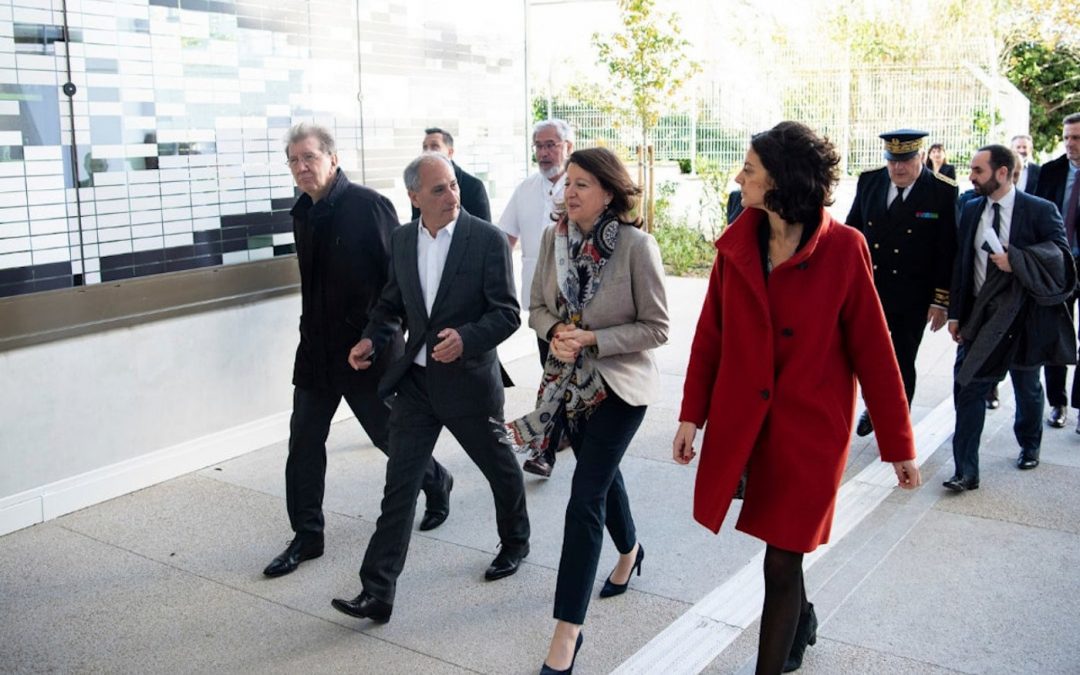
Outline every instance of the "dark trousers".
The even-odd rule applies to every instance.
[[[404,566],[410,540],[417,496],[441,429],[447,428],[487,479],[494,497],[498,533],[502,547],[520,549],[528,544],[530,532],[522,473],[511,448],[502,435],[501,422],[486,415],[471,417],[442,418],[433,408],[427,393],[425,369],[414,365],[401,380],[390,416],[390,451],[380,515],[360,568],[360,577],[365,591],[384,602],[393,603],[396,590],[396,581]]]
[[[1068,398],[1066,392],[1067,367],[1058,365],[1046,365],[1044,369],[1046,388],[1046,398],[1050,406],[1059,407],[1069,406],[1070,397],[1073,408],[1080,408],[1080,382],[1074,373],[1071,394]],[[1068,302],[1070,316],[1074,316],[1075,308],[1075,297],[1071,297]]]
[[[294,388],[294,398],[286,471],[286,496],[290,525],[295,533],[322,533],[324,526],[322,506],[325,486],[326,456],[326,443],[332,418],[343,397],[376,447],[386,454],[389,448],[389,421],[390,411],[377,395],[375,381],[370,387],[358,388],[345,392],[336,392]],[[424,470],[424,491],[441,489],[446,470],[432,459]]]
[[[619,467],[619,463],[645,415],[646,406],[630,406],[608,388],[608,396],[576,430],[569,430],[572,448],[577,459],[565,519],[564,536],[557,578],[554,607],[554,619],[583,625],[592,590],[602,545],[605,526],[620,554],[630,553],[637,541],[635,528],[625,487]]]
[[[927,311],[917,312],[891,312],[886,310],[885,315],[891,339],[897,359],[907,398],[910,405],[914,395],[916,384],[916,370],[915,363],[918,351],[924,332],[927,320]]]
[[[989,381],[973,381],[964,387],[954,383],[954,402],[956,413],[953,447],[955,475],[965,478],[979,478],[979,447],[986,414],[985,395],[996,383]],[[1038,369],[1026,370],[1009,370],[1015,396],[1016,412],[1013,430],[1017,441],[1021,449],[1037,451],[1041,446],[1042,428],[1042,417],[1045,404]],[[957,356],[954,368],[954,377],[959,371],[965,357],[965,345],[957,347]]]

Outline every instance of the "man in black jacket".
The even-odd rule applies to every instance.
[[[876,289],[880,298],[910,406],[916,386],[915,361],[927,322],[935,332],[945,325],[956,242],[955,228],[957,189],[955,181],[926,169],[921,159],[920,151],[927,132],[907,129],[880,134],[885,146],[886,166],[860,174],[855,199],[846,220],[847,224],[863,232],[870,249]],[[873,429],[869,416],[864,411],[855,431],[860,436],[867,436]]]
[[[490,203],[483,182],[474,176],[466,172],[453,161],[454,149],[454,139],[450,133],[438,127],[426,128],[422,148],[423,152],[438,152],[451,160],[460,195],[460,207],[470,214],[491,223]],[[420,216],[420,210],[413,205],[411,219],[415,220]]]
[[[1063,139],[1066,151],[1064,155],[1043,165],[1033,194],[1056,204],[1064,221],[1068,243],[1074,257],[1080,256],[1080,247],[1077,240],[1077,204],[1080,199],[1080,148],[1080,112],[1063,118]],[[1067,423],[1067,408],[1069,400],[1066,394],[1066,368],[1062,366],[1047,366],[1044,370],[1046,382],[1046,393],[1051,409],[1047,424],[1054,428],[1064,428]],[[1080,384],[1074,374],[1071,396],[1072,407],[1080,409]],[[1075,297],[1069,303],[1070,309],[1075,308]],[[1080,434],[1080,420],[1076,431]]]
[[[1016,399],[1015,437],[1021,448],[1016,467],[1026,470],[1038,467],[1042,434],[1043,393],[1037,365],[1068,361],[1068,351],[1064,357],[1042,358],[1040,354],[1029,355],[1019,348],[1020,332],[1034,322],[1034,314],[1004,317],[1008,325],[1001,329],[996,322],[1011,306],[992,294],[1004,286],[1013,286],[1015,256],[1047,243],[1058,248],[1057,268],[1063,268],[1068,254],[1062,220],[1051,203],[1015,190],[1011,180],[1016,155],[1003,145],[990,145],[979,149],[972,159],[970,179],[978,196],[963,207],[958,235],[959,248],[952,282],[948,329],[958,346],[954,369],[956,421],[953,442],[955,473],[943,486],[956,492],[979,488],[978,451],[985,418],[985,395],[1006,369],[1010,374]],[[966,378],[965,359],[977,357],[1001,367],[986,377]],[[1063,285],[1055,302],[1063,315],[1062,303],[1077,279],[1073,273]],[[1028,287],[1022,290],[1034,304],[1039,301]],[[1057,331],[1037,337],[1053,341]],[[1075,342],[1075,333],[1066,336]],[[1066,333],[1071,325],[1065,321]]]
[[[288,165],[302,194],[291,211],[301,282],[300,340],[296,354],[293,379],[294,395],[286,473],[287,508],[294,537],[289,546],[266,567],[264,575],[274,577],[290,573],[304,560],[319,557],[323,551],[323,500],[326,463],[326,442],[332,418],[343,396],[374,445],[386,454],[389,448],[389,410],[377,394],[378,381],[389,359],[369,371],[356,371],[348,365],[348,354],[368,324],[368,315],[387,280],[390,236],[399,224],[393,203],[373,190],[351,183],[339,168],[333,137],[323,127],[301,124],[291,128],[286,149]],[[427,510],[420,527],[426,530],[439,526],[448,515],[452,476],[432,458],[426,465],[423,488],[427,496]],[[399,330],[388,339],[389,352],[401,354],[404,342]]]

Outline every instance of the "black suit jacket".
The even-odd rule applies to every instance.
[[[404,354],[389,365],[379,387],[380,397],[390,398],[421,348],[427,350],[427,392],[434,410],[444,417],[483,415],[501,418],[504,400],[503,380],[496,347],[520,327],[519,305],[516,298],[509,247],[505,235],[490,223],[461,211],[457,222],[431,314],[427,312],[417,267],[418,220],[396,230],[391,238],[388,281],[371,315],[364,336],[372,339],[377,360],[404,319],[408,329]],[[440,363],[431,358],[432,348],[442,340],[436,335],[445,328],[457,329],[463,343],[463,355],[452,363]]]
[[[1027,164],[1027,171],[1024,192],[1038,196],[1037,191],[1038,181],[1041,174],[1041,165],[1034,163]]]
[[[1065,188],[1069,170],[1069,162],[1066,156],[1062,156],[1043,165],[1040,169],[1035,189],[1034,195],[1052,202],[1058,209],[1061,215],[1064,216]]]
[[[452,162],[459,189],[461,206],[466,212],[490,223],[491,219],[490,206],[486,190],[482,181],[461,169],[457,164]],[[411,218],[415,221],[420,217],[419,210],[413,205]]]
[[[886,313],[900,312],[925,313],[931,304],[947,306],[956,246],[956,211],[957,189],[955,183],[925,168],[909,189],[895,223],[890,221],[886,200],[891,182],[886,167],[862,173],[859,177],[856,196],[845,222],[863,233],[870,248],[876,287]]]
[[[958,320],[962,328],[975,302],[974,283],[974,244],[976,231],[987,202],[987,197],[978,197],[968,201],[963,208],[959,224],[957,261],[953,276],[949,320]],[[1009,235],[1009,247],[1025,248],[1040,242],[1055,242],[1067,253],[1068,249],[1062,219],[1056,207],[1044,199],[1016,191]]]
[[[369,312],[376,303],[387,280],[391,234],[398,228],[398,218],[391,201],[373,190],[353,183],[339,169],[326,196],[316,204],[307,194],[301,195],[292,209],[294,239],[301,280],[300,338],[295,357],[293,384],[300,388],[343,391],[359,387],[375,387],[384,369],[381,363],[368,370],[355,371],[347,363],[348,354],[367,326]],[[388,333],[387,348],[391,354],[401,352],[403,342],[399,332]]]

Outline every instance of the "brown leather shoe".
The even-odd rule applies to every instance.
[[[552,464],[548,463],[543,455],[534,458],[530,458],[525,461],[522,467],[523,471],[544,477],[550,477],[553,468]]]

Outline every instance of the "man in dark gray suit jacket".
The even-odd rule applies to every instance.
[[[1026,134],[1018,134],[1011,139],[1011,147],[1021,158],[1020,177],[1016,184],[1017,189],[1028,194],[1035,194],[1036,187],[1038,182],[1041,169],[1040,165],[1031,160],[1033,152],[1033,141],[1031,136]]]
[[[421,210],[419,219],[395,231],[391,238],[389,278],[360,341],[351,351],[349,361],[355,369],[366,369],[382,355],[403,320],[409,329],[404,354],[389,365],[378,390],[385,399],[394,396],[390,418],[390,451],[380,515],[360,569],[363,591],[352,600],[333,599],[333,606],[343,613],[380,622],[389,621],[398,578],[406,557],[418,492],[440,431],[447,427],[484,475],[493,491],[501,550],[484,574],[489,581],[513,574],[529,551],[529,524],[526,508],[523,476],[503,431],[503,382],[496,347],[521,325],[506,236],[491,224],[461,211],[457,184],[449,158],[437,153],[425,153],[409,164],[404,175],[411,201]]]
[[[948,330],[958,345],[954,375],[960,375],[966,358],[982,345],[982,351],[1003,349],[1002,340],[1015,333],[1013,325],[993,342],[997,333],[987,328],[985,337],[968,324],[973,322],[973,312],[984,286],[997,287],[994,277],[1012,273],[1013,250],[1022,251],[1044,242],[1058,246],[1062,258],[1069,255],[1062,220],[1053,204],[1016,190],[1011,181],[1015,158],[1014,152],[1002,145],[990,145],[980,149],[972,158],[970,178],[978,197],[967,202],[962,211],[958,233],[958,247],[950,297]],[[958,377],[954,389],[956,421],[953,443],[955,474],[943,484],[948,489],[959,492],[979,488],[978,451],[986,413],[984,400],[994,381],[976,379],[963,384]],[[1012,380],[1016,401],[1015,435],[1021,449],[1016,467],[1026,470],[1038,467],[1042,435],[1043,389],[1037,368],[1017,368],[1016,353],[1006,352],[1004,361]],[[1001,308],[1000,304],[989,303],[982,315],[984,327]]]

